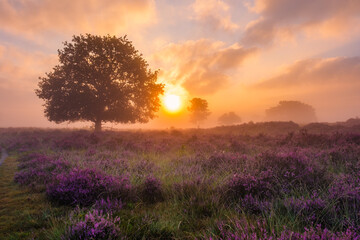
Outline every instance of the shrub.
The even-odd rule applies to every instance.
[[[21,185],[34,185],[41,182],[44,183],[48,182],[51,178],[52,177],[41,169],[28,169],[30,170],[26,170],[15,173],[14,180],[15,182],[20,184]]]
[[[143,201],[150,203],[154,203],[159,201],[163,201],[164,199],[161,181],[156,178],[152,176],[148,176],[140,188],[140,196]]]
[[[108,197],[109,198],[97,200],[94,205],[94,209],[101,211],[105,213],[114,212],[121,210],[123,208],[124,204],[120,199],[111,199]]]
[[[201,165],[204,170],[217,171],[225,171],[229,169],[233,170],[238,169],[243,166],[246,160],[247,160],[247,156],[238,154],[223,152],[217,152],[213,154],[207,159],[203,159],[201,162]]]
[[[92,210],[86,214],[84,220],[79,221],[74,223],[68,229],[62,237],[62,240],[75,240],[84,239],[88,240],[93,239],[99,240],[122,239],[126,239],[121,234],[119,228],[115,225],[120,222],[120,218],[114,218],[108,214],[104,214],[100,211],[96,210]]]
[[[245,197],[247,195],[251,195],[258,198],[263,199],[272,197],[274,193],[273,186],[275,179],[273,177],[272,171],[264,171],[257,175],[245,174],[246,173],[239,174],[235,174],[225,186],[226,196],[232,198],[237,199]]]
[[[94,203],[100,196],[105,197],[103,196],[115,195],[120,197],[123,199],[129,197],[130,187],[128,178],[124,177],[120,179],[110,176],[105,175],[99,171],[91,169],[73,169],[71,172],[58,175],[55,183],[49,185],[47,189],[47,195],[50,200],[65,205],[75,205],[88,206]]]
[[[52,182],[57,174],[68,171],[70,169],[70,165],[67,161],[60,159],[54,159],[50,157],[44,155],[38,154],[32,154],[20,159],[21,162],[18,167],[21,171],[17,172],[14,177],[14,181],[22,185],[30,185],[33,187],[39,187],[35,185],[41,185],[47,184]]]
[[[138,178],[142,178],[148,174],[153,172],[158,168],[155,164],[154,162],[147,160],[141,160],[134,165],[132,169],[131,169]]]
[[[320,184],[326,185],[328,181],[325,168],[320,166],[314,162],[309,159],[304,153],[292,152],[278,154],[278,153],[267,152],[260,155],[260,165],[259,169],[266,170],[271,170],[274,176],[282,187],[282,190],[286,191],[290,188],[301,185],[305,186],[310,189],[314,189],[318,188]]]
[[[328,198],[334,206],[334,212],[333,221],[336,223],[342,219],[345,221],[344,226],[350,225],[350,226],[354,225],[355,226],[360,224],[360,220],[359,216],[360,210],[360,180],[359,176],[345,175],[341,176],[333,182],[328,192]]]
[[[238,202],[238,206],[240,207],[240,211],[252,214],[261,214],[266,213],[270,210],[271,204],[269,201],[265,200],[260,200],[256,198],[254,198],[251,194],[247,194],[242,198],[240,198]]]
[[[320,198],[316,198],[304,199],[303,197],[298,199],[296,198],[291,198],[287,199],[284,203],[289,212],[297,216],[298,219],[301,219],[304,223],[308,224],[312,224],[316,222],[321,220],[322,215],[324,214],[324,210],[326,206],[326,202]]]
[[[89,147],[85,153],[85,156],[89,157],[94,156],[97,152],[96,148],[92,148],[92,146],[90,149]]]
[[[67,135],[60,139],[54,140],[55,147],[61,150],[81,149],[85,149],[88,147],[89,143],[88,136],[87,132],[79,131],[75,132],[74,131],[71,135]]]
[[[221,221],[217,226],[216,232],[211,236],[207,236],[203,239],[216,240],[214,239],[223,240],[251,240],[255,239],[270,240],[311,240],[315,239],[322,240],[347,240],[360,239],[360,236],[354,228],[349,228],[342,232],[332,232],[325,228],[322,228],[320,224],[315,227],[307,228],[304,229],[304,232],[300,233],[285,229],[277,235],[274,230],[268,228],[264,221],[259,220],[254,224],[250,223],[243,219],[235,219],[232,223],[228,224]]]
[[[40,153],[28,153],[30,154],[25,154],[18,158],[19,166],[18,164],[18,169],[25,169],[30,167],[34,168],[36,166],[41,164],[46,163],[52,160],[50,157]]]
[[[329,199],[334,200],[336,200],[341,203],[348,203],[351,205],[355,205],[360,206],[360,181],[359,176],[347,175],[343,175],[334,181],[329,189]]]
[[[325,229],[321,228],[321,225],[317,225],[316,227],[307,228],[306,227],[304,232],[303,233],[299,233],[287,230],[284,230],[281,234],[277,239],[282,240],[289,240],[287,239],[296,240],[311,240],[316,239],[323,240],[321,239],[327,240],[325,239],[334,240],[353,240],[360,239],[360,235],[352,228],[345,229],[347,230],[343,232],[332,232],[325,228]]]

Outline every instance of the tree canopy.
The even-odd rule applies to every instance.
[[[205,99],[197,98],[192,98],[194,99],[190,100],[190,107],[189,105],[188,110],[191,113],[190,120],[199,127],[199,123],[203,121],[211,114],[208,108],[208,103]]]
[[[278,105],[274,107],[270,108],[266,110],[266,120],[277,121],[293,121],[299,123],[307,123],[314,122],[316,121],[316,117],[315,110],[312,106],[298,101],[280,101]]]
[[[221,124],[226,125],[230,125],[241,122],[241,119],[236,113],[232,112],[227,112],[229,113],[225,113],[219,117],[218,122]]]
[[[88,34],[73,37],[72,42],[64,42],[64,48],[58,51],[59,63],[44,77],[40,77],[39,87],[36,91],[37,96],[45,101],[45,116],[51,121],[58,123],[66,121],[90,121],[95,123],[95,130],[101,130],[102,122],[136,123],[135,122],[145,123],[154,118],[160,106],[159,95],[163,93],[163,84],[157,84],[157,71],[150,71],[147,63],[126,37],[102,36]]]

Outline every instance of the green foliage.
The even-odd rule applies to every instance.
[[[153,72],[148,69],[148,64],[125,36],[118,38],[114,36],[99,36],[87,34],[73,37],[72,42],[64,42],[64,49],[58,50],[59,62],[46,76],[40,78],[39,87],[36,91],[37,96],[45,101],[45,114],[48,119],[57,123],[68,121],[89,121],[94,122],[96,128],[101,129],[101,122],[117,122],[126,123],[145,122],[155,117],[155,113],[159,108],[160,104],[159,95],[163,93],[163,84],[157,84],[157,71]]]

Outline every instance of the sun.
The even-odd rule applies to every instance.
[[[176,112],[180,110],[181,106],[181,100],[180,96],[173,94],[166,94],[163,99],[163,104],[167,111],[172,112]]]

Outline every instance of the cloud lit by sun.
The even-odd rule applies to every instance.
[[[192,98],[201,98],[207,101],[212,114],[203,127],[217,126],[217,118],[228,112],[238,113],[244,121],[262,121],[265,116],[265,110],[282,100],[298,100],[312,105],[317,109],[318,121],[340,121],[360,115],[360,82],[358,77],[360,72],[360,0],[302,0],[188,0],[135,0],[91,0],[63,1],[41,0],[0,0],[0,127],[47,127],[68,126],[68,122],[61,126],[48,121],[44,115],[43,102],[33,93],[38,86],[38,77],[44,77],[58,62],[58,54],[63,42],[71,40],[71,36],[88,33],[101,36],[107,35],[120,37],[126,35],[148,64],[149,68],[158,72],[156,82],[164,84],[164,93],[160,96],[157,117],[145,124],[123,125],[124,127],[159,128],[171,126],[192,127],[187,108]],[[70,123],[76,128],[86,123]]]

